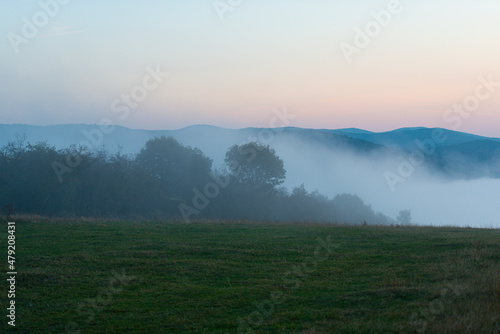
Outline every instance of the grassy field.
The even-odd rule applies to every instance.
[[[2,320],[0,332],[35,333],[353,333],[500,333],[500,230],[417,227],[338,226],[313,224],[274,224],[231,222],[168,223],[160,222],[56,221],[16,219],[16,330],[7,325],[7,281],[1,285]],[[0,233],[4,276],[7,271],[7,223],[2,221]]]

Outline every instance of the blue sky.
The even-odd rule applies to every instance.
[[[211,124],[225,127],[268,126],[274,108],[286,107],[295,114],[294,126],[325,128],[357,127],[378,131],[407,126],[437,126],[486,135],[500,137],[500,86],[458,123],[444,121],[443,115],[456,104],[461,104],[476,91],[481,77],[500,81],[500,49],[498,45],[500,34],[500,2],[493,0],[400,1],[401,13],[391,15],[390,22],[348,61],[340,46],[344,42],[354,46],[355,27],[362,29],[374,21],[373,12],[387,11],[390,1],[364,0],[349,2],[314,0],[243,1],[225,13],[222,21],[214,6],[214,1],[69,1],[64,5],[55,0],[35,1],[7,0],[0,3],[0,123],[53,124],[76,123],[97,123],[106,117],[123,126],[152,129],[172,129],[195,124]],[[149,68],[160,68],[170,75],[130,112],[125,119],[118,118],[110,105],[142,83]],[[23,36],[23,17],[32,22],[48,3],[57,3],[59,8],[27,43],[19,44],[17,54],[8,36]]]

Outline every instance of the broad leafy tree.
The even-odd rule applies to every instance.
[[[242,185],[248,189],[264,192],[272,192],[277,190],[284,181],[286,174],[283,161],[277,155],[275,151],[268,146],[264,146],[254,142],[250,142],[239,146],[235,145],[230,148],[226,154],[225,161],[231,173]]]
[[[211,169],[212,161],[207,157],[198,149],[184,146],[171,137],[166,137],[162,136],[148,141],[145,146],[136,157],[136,162],[138,167],[154,178],[163,188],[166,194],[172,198],[189,199],[192,195],[193,188],[200,187],[209,180]]]

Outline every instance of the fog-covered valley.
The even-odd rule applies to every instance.
[[[275,149],[278,156],[283,160],[286,176],[283,186],[291,191],[294,187],[302,185],[310,192],[316,191],[331,198],[344,193],[357,195],[375,210],[395,219],[400,210],[411,209],[413,223],[428,225],[452,225],[478,227],[500,227],[500,181],[498,164],[500,141],[495,138],[487,138],[439,129],[409,128],[380,134],[354,129],[332,130],[318,130],[294,128],[262,129],[253,128],[232,130],[209,126],[194,126],[178,130],[152,131],[130,129],[117,127],[110,133],[101,132],[97,126],[79,125],[44,127],[13,125],[3,125],[0,140],[1,146],[21,138],[29,143],[44,142],[59,149],[74,145],[80,145],[92,151],[107,150],[133,156],[143,147],[147,140],[160,136],[171,136],[184,145],[198,148],[213,161],[212,169],[227,173],[227,167],[224,162],[225,154],[232,145],[253,142]],[[441,138],[447,139],[440,143],[433,141],[433,131],[443,131]],[[470,145],[465,154],[458,149]],[[490,154],[484,154],[485,146]],[[482,150],[482,157],[476,154]],[[448,152],[444,156],[441,151]]]

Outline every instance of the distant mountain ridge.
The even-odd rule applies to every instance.
[[[230,146],[245,141],[260,141],[265,144],[270,134],[275,137],[293,136],[305,140],[313,140],[318,144],[323,144],[329,146],[338,146],[343,145],[357,151],[368,151],[383,148],[382,145],[362,139],[348,136],[329,130],[320,130],[290,127],[271,129],[256,128],[228,129],[206,125],[195,125],[176,130],[142,130],[116,126],[111,133],[106,134],[99,130],[99,125],[81,124],[39,126],[15,124],[10,125],[0,124],[0,146],[4,146],[10,141],[14,141],[23,136],[29,143],[45,142],[59,149],[84,142],[91,143],[92,148],[97,149],[104,148],[113,152],[117,151],[121,148],[124,153],[137,153],[143,147],[147,140],[161,136],[172,136],[182,143],[208,151],[215,146]]]
[[[344,134],[353,138],[357,138],[381,145],[395,147],[407,150],[412,150],[418,148],[415,144],[416,140],[424,141],[433,137],[433,130],[442,130],[447,139],[442,143],[435,143],[439,146],[455,145],[478,140],[491,140],[500,142],[500,139],[496,138],[492,138],[461,132],[454,131],[440,128],[429,128],[419,127],[417,128],[402,128],[390,131],[377,133],[364,130],[354,131],[359,129],[350,129],[330,130],[334,132]]]
[[[434,167],[447,173],[454,173],[463,177],[478,177],[487,176],[500,177],[500,139],[480,136],[451,130],[420,127],[412,128],[403,128],[385,132],[373,132],[355,128],[331,130],[327,129],[312,129],[289,127],[273,129],[257,128],[228,129],[207,125],[195,125],[176,130],[146,130],[132,129],[116,125],[113,131],[105,134],[98,125],[84,124],[75,124],[42,126],[15,124],[0,124],[0,147],[23,136],[29,143],[45,142],[59,149],[78,144],[85,143],[93,149],[105,149],[111,152],[121,151],[126,154],[137,154],[148,140],[161,136],[171,136],[183,144],[199,148],[216,163],[221,164],[225,153],[230,146],[250,141],[256,141],[273,146],[274,142],[283,142],[294,140],[334,151],[339,150],[346,150],[356,154],[365,155],[375,152],[394,156],[407,154],[412,151],[420,149],[416,143],[432,140],[434,131],[441,131],[446,140],[440,143],[434,142],[436,149],[428,161]],[[471,167],[470,162],[479,164],[481,168]]]
[[[249,136],[265,130],[271,130],[276,133],[297,134],[310,138],[320,137],[327,141],[334,138],[344,142],[350,142],[347,139],[331,135],[331,133],[357,140],[358,143],[367,142],[380,146],[385,146],[408,150],[416,149],[415,140],[423,141],[432,137],[432,132],[436,129],[423,127],[411,128],[402,128],[385,132],[373,132],[357,128],[337,129],[312,129],[292,127],[273,129],[255,128],[227,129],[210,125],[194,125],[176,130],[152,130],[132,129],[120,126],[115,126],[114,130],[108,134],[101,132],[103,136],[102,144],[112,150],[121,145],[126,152],[134,153],[143,146],[137,141],[145,141],[158,136],[170,136],[182,138],[195,135],[201,136],[215,134],[223,137],[238,135]],[[99,125],[85,124],[51,125],[45,126],[15,124],[0,124],[0,147],[20,136],[26,136],[26,140],[32,143],[43,141],[60,148],[86,140],[99,130]],[[492,138],[461,132],[436,128],[443,131],[447,138],[444,143],[436,143],[440,146],[454,145],[483,140],[496,142],[500,142],[500,138]],[[133,140],[127,140],[127,135],[133,135]],[[98,141],[97,135],[93,137]]]

